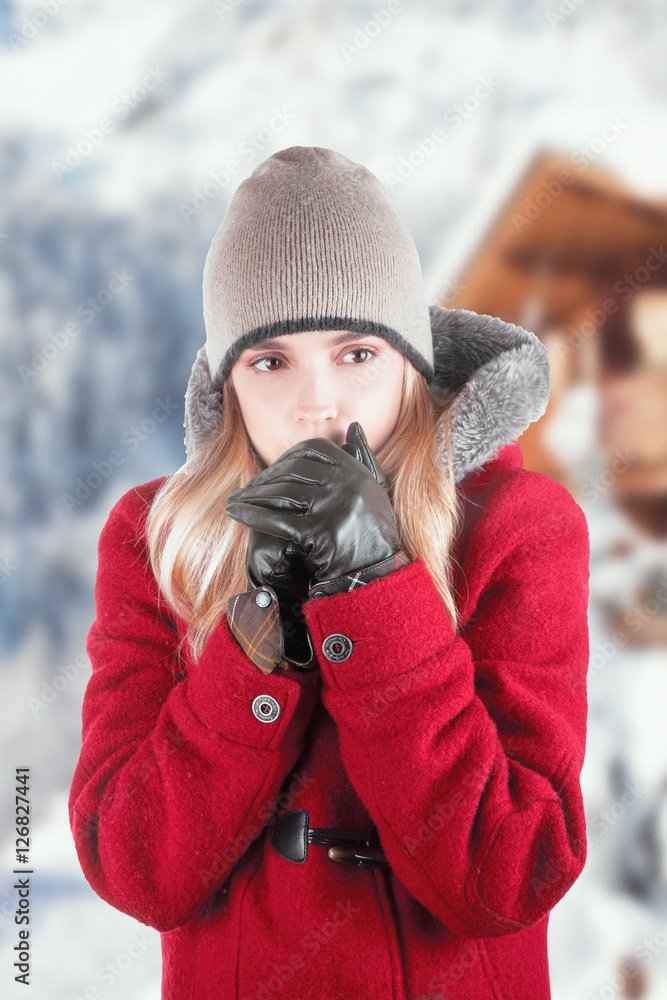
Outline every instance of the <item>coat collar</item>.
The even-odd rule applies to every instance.
[[[511,443],[533,422],[543,415],[547,406],[550,387],[550,366],[546,348],[535,334],[498,318],[465,310],[430,306],[435,375],[428,385],[437,396],[448,399],[457,396],[451,408],[452,442],[452,460],[456,482],[486,463],[501,448]]]
[[[433,339],[434,375],[428,386],[438,397],[455,400],[450,408],[452,432],[452,462],[457,483],[472,471],[482,466],[502,448],[508,445],[545,412],[550,390],[550,367],[546,349],[535,334],[498,318],[461,309],[453,309],[432,305],[429,309]],[[213,390],[204,345],[196,355],[185,396],[185,445],[188,458],[218,428],[221,418],[222,394]]]

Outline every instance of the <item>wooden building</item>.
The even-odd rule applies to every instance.
[[[612,173],[579,156],[544,151],[533,157],[505,198],[439,302],[448,307],[469,309],[519,324],[536,333],[548,348],[552,377],[549,407],[543,417],[529,427],[519,440],[527,466],[561,481],[576,495],[578,484],[571,481],[569,472],[545,444],[545,430],[566,390],[581,380],[594,383],[599,393],[600,406],[596,437],[610,472],[609,489],[635,523],[658,538],[667,535],[667,198],[651,199],[638,195]]]

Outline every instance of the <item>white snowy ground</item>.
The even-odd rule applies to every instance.
[[[75,209],[101,219],[126,217],[149,234],[159,213],[193,255],[210,241],[236,184],[273,151],[294,144],[331,146],[365,164],[383,180],[418,245],[431,302],[459,269],[530,153],[547,145],[613,168],[640,191],[665,196],[667,14],[661,0],[546,2],[401,2],[387,21],[385,3],[240,0],[230,3],[129,0],[74,0],[48,3],[0,2],[0,94],[0,151],[16,144],[26,157],[3,199],[0,235],[25,218],[27,210],[64,205],[63,239]],[[81,874],[67,822],[66,798],[79,747],[81,701],[90,669],[82,669],[44,710],[32,704],[59,671],[82,654],[91,619],[97,538],[109,509],[126,488],[168,471],[167,451],[145,449],[136,465],[112,478],[95,507],[83,506],[75,518],[55,516],[32,539],[31,559],[3,584],[6,593],[28,569],[39,576],[44,551],[87,572],[89,603],[68,623],[67,644],[55,661],[39,608],[25,644],[4,659],[1,708],[0,973],[3,999],[27,995],[11,980],[13,836],[8,822],[12,769],[28,760],[34,772],[32,995],[42,1000],[157,999],[160,979],[159,934],[110,908],[91,891]],[[644,966],[651,999],[667,995],[665,872],[655,879],[650,902],[638,900],[617,884],[620,859],[628,856],[640,882],[648,870],[638,842],[641,820],[654,815],[661,857],[664,840],[660,788],[667,758],[662,722],[667,686],[664,651],[618,652],[591,674],[588,752],[582,777],[590,826],[597,821],[584,874],[549,918],[553,1000],[584,1000],[621,996],[615,975],[622,956],[655,953]],[[610,564],[603,553],[610,540],[627,531],[601,496],[586,510],[592,539],[591,649],[606,639],[598,602],[621,596],[637,566]],[[49,319],[21,325],[22,313],[12,302],[10,278],[1,278],[0,301],[9,321],[2,342],[2,416],[10,422],[20,399],[12,356],[18,345],[43,350]],[[99,401],[123,399],[127,380],[147,362],[134,328],[109,343],[91,327],[88,346],[101,370]],[[40,466],[47,484],[50,467],[63,457],[48,434],[55,410],[31,427],[28,460]],[[610,761],[620,759],[621,779],[644,789],[602,833],[603,810],[619,811],[619,787],[610,783]],[[76,344],[42,379],[56,401],[65,393],[65,376],[82,357]],[[587,425],[563,412],[558,448],[576,453]],[[104,138],[63,173],[69,147],[80,148],[106,118]],[[149,291],[133,287],[127,316],[150,315]],[[430,150],[421,164],[397,181],[400,165],[418,149]],[[192,360],[203,339],[200,312],[193,316]],[[616,136],[599,151],[599,139],[610,119],[617,124]],[[664,560],[664,552],[646,545],[633,559]],[[234,159],[241,167],[226,184],[222,173]],[[5,533],[0,556],[12,551],[13,537]],[[13,510],[14,496],[6,481],[1,494]],[[582,449],[581,468],[596,461]],[[446,137],[428,145],[435,128]],[[567,404],[578,415],[581,399]]]

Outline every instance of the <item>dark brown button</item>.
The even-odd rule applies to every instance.
[[[333,846],[328,849],[328,857],[332,860],[340,863],[362,867],[374,864],[388,864],[384,851],[380,848],[353,846]]]

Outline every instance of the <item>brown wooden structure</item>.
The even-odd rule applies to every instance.
[[[609,487],[632,518],[651,534],[667,535],[667,198],[655,199],[639,195],[612,173],[579,157],[549,151],[537,154],[512,189],[478,245],[459,270],[451,292],[439,304],[498,316],[534,331],[547,346],[553,375],[548,410],[519,439],[527,466],[553,477],[576,493],[576,486],[544,442],[544,431],[566,389],[581,379],[595,382],[601,400],[598,440],[603,453],[619,468],[618,454],[631,456]]]

